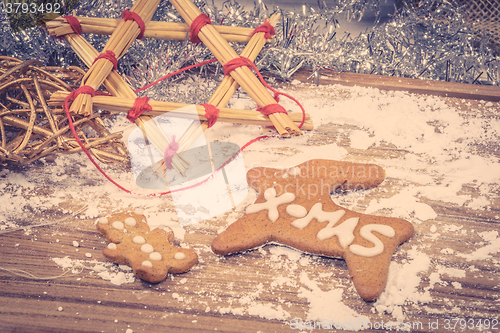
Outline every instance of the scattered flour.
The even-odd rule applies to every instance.
[[[417,198],[414,196],[416,193],[415,188],[408,188],[389,198],[384,198],[379,200],[373,199],[367,208],[364,213],[368,214],[372,214],[382,209],[391,209],[391,216],[409,219],[413,215],[417,220],[424,221],[435,219],[437,215],[433,209],[429,205],[419,202]]]
[[[388,177],[396,182],[395,191],[390,197],[371,201],[363,212],[369,214],[388,209],[390,215],[432,224],[430,231],[436,238],[441,235],[436,230],[459,234],[461,226],[447,225],[437,227],[433,220],[437,218],[436,211],[422,199],[440,201],[479,210],[490,209],[492,205],[491,193],[499,190],[500,167],[496,158],[481,155],[476,146],[500,141],[500,120],[466,116],[444,103],[440,98],[416,96],[402,92],[382,92],[376,89],[353,87],[341,87],[348,94],[344,100],[333,99],[328,88],[302,86],[305,90],[295,94],[312,118],[316,129],[333,124],[344,127],[330,134],[332,138],[322,145],[311,142],[312,133],[285,139],[273,138],[255,143],[244,152],[245,169],[258,166],[289,167],[314,158],[345,160],[351,157],[347,149],[340,146],[340,136],[347,136],[350,148],[365,150],[382,145],[389,145],[401,151],[402,157],[374,160],[386,169]],[[0,231],[7,231],[18,227],[20,221],[31,221],[33,214],[44,214],[53,210],[66,214],[72,214],[59,206],[75,198],[88,203],[83,212],[83,218],[93,219],[99,216],[101,207],[94,203],[96,197],[105,197],[109,206],[116,210],[144,208],[151,228],[166,225],[172,228],[177,239],[184,240],[185,231],[179,224],[176,214],[157,207],[166,207],[165,198],[129,197],[104,179],[89,163],[84,153],[66,156],[59,156],[52,162],[43,159],[36,173],[28,170],[12,172],[6,168],[0,170],[0,185],[2,203],[0,207]],[[431,265],[432,258],[415,247],[408,253],[408,260],[401,263],[391,262],[387,287],[372,308],[380,315],[385,313],[400,321],[405,321],[405,306],[432,303],[430,291],[437,285],[450,285],[458,291],[463,287],[459,281],[446,281],[465,278],[466,270]],[[269,284],[275,294],[282,288],[290,288],[309,303],[304,319],[313,321],[326,319],[336,322],[350,320],[369,321],[368,317],[361,315],[343,303],[344,286],[336,286],[324,292],[303,270],[298,277],[297,272],[311,261],[310,257],[292,249],[272,246],[269,251],[269,265],[279,272]],[[222,314],[247,315],[268,319],[287,320],[292,316],[285,305],[264,302],[258,298],[264,291],[264,285],[260,284],[232,297],[228,303],[216,308],[207,306],[205,310]],[[63,269],[70,269],[74,272],[83,269],[115,284],[132,283],[135,279],[129,268],[91,260],[85,261],[66,258],[52,258]],[[262,134],[260,127],[217,123],[212,131],[206,131],[206,141],[230,141],[241,145]],[[484,242],[470,253],[459,253],[449,248],[443,249],[440,255],[456,255],[469,261],[489,260],[500,251],[500,238],[497,230],[478,233]],[[104,165],[103,167],[112,178],[136,192],[146,193],[155,192],[139,188],[129,173]],[[250,99],[233,99],[230,106],[237,108],[253,108],[254,104]],[[228,225],[238,219],[242,208],[249,202],[242,202],[227,218]],[[68,182],[68,165],[75,165],[75,181]],[[466,185],[479,191],[474,197],[461,192]],[[125,126],[127,120],[121,119],[111,124],[112,130]],[[37,195],[37,190],[44,186],[52,189],[48,196]],[[284,99],[282,105],[295,111],[295,105]],[[179,302],[188,301],[174,292],[171,296]],[[317,278],[327,277],[327,272]],[[474,270],[472,265],[467,272]]]
[[[131,283],[135,282],[135,277],[128,266],[120,265],[116,265],[110,262],[100,262],[94,259],[94,260],[85,261],[76,259],[71,259],[67,256],[63,258],[52,258],[53,261],[59,266],[64,269],[71,269],[73,274],[82,269],[86,269],[97,274],[101,278],[110,282],[116,285],[120,285],[126,283]]]
[[[488,231],[477,234],[484,239],[484,241],[488,243],[487,245],[476,250],[469,254],[459,253],[455,254],[458,256],[464,258],[468,261],[483,260],[487,260],[492,258],[491,255],[496,254],[500,252],[500,239],[498,231],[494,230],[492,231]]]
[[[276,306],[270,303],[264,304],[266,303],[259,303],[253,302],[247,309],[247,313],[252,316],[258,316],[262,318],[269,319],[273,319],[284,320],[290,318],[290,314],[281,307],[281,305]]]
[[[374,306],[377,312],[391,314],[398,322],[405,322],[404,306],[410,304],[423,304],[433,302],[429,290],[432,286],[423,291],[419,291],[418,288],[421,282],[421,275],[428,271],[431,260],[429,256],[414,248],[408,252],[409,261],[405,263],[399,264],[393,261],[390,265],[387,285],[384,291],[376,302]]]

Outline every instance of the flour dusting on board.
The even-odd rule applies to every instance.
[[[499,265],[500,237],[497,231],[471,230],[478,243],[467,244],[468,251],[456,249],[465,230],[453,222],[440,220],[438,201],[479,212],[490,212],[494,206],[495,195],[500,189],[500,169],[497,157],[485,153],[485,147],[500,141],[500,119],[479,116],[477,112],[462,111],[436,97],[414,95],[402,92],[382,92],[376,89],[353,87],[295,85],[293,95],[300,100],[314,122],[315,130],[298,137],[272,138],[255,143],[242,152],[246,170],[256,166],[291,167],[310,159],[323,158],[358,162],[356,153],[387,146],[394,148],[394,156],[366,158],[362,161],[381,165],[387,172],[387,180],[376,189],[333,196],[334,201],[357,212],[405,218],[414,224],[417,233],[397,251],[390,265],[387,287],[376,302],[368,304],[363,301],[348,299],[357,306],[347,305],[346,299],[352,292],[352,286],[342,263],[277,246],[269,246],[253,251],[252,255],[274,272],[273,276],[262,277],[262,284],[221,286],[216,283],[201,288],[192,281],[171,276],[172,290],[178,291],[167,297],[190,308],[194,303],[203,304],[205,311],[225,316],[247,315],[270,320],[278,320],[290,327],[299,321],[362,322],[366,324],[349,330],[364,330],[369,322],[389,321],[400,322],[412,319],[410,315],[431,307],[436,288],[454,288],[457,293],[463,288],[461,280],[474,273],[474,265],[486,260]],[[169,199],[157,197],[131,197],[104,179],[83,154],[48,157],[37,162],[37,172],[32,172],[29,167],[7,167],[0,170],[1,203],[0,208],[0,233],[29,227],[34,215],[42,222],[61,217],[74,215],[83,220],[91,220],[103,215],[128,209],[143,208],[151,227],[166,225],[174,230],[176,240],[184,242],[191,233],[202,232],[209,220],[185,229],[181,226]],[[66,258],[52,258],[61,269],[77,269],[115,284],[134,283],[135,279],[128,268],[104,262]],[[241,145],[262,134],[260,127],[217,123],[206,135],[207,142],[232,142]],[[147,194],[156,191],[143,189],[135,184],[132,174],[117,166],[101,165],[111,178],[135,192]],[[243,94],[230,100],[230,108],[253,109],[255,104]],[[222,218],[228,224],[238,219],[248,202],[235,209],[212,219]],[[184,244],[196,249],[201,262],[214,255],[206,244]],[[225,271],[224,260],[239,260],[244,268],[245,254],[237,257],[217,259],[218,269],[225,274],[244,274],[240,271]],[[462,258],[469,265],[459,268],[447,267],[445,258],[451,255]],[[119,118],[106,122],[112,131],[131,127],[125,119]],[[297,307],[280,297],[281,292],[295,296],[304,307]],[[454,305],[444,304],[444,308],[432,308],[434,312],[452,311]],[[288,109],[298,111],[293,103],[283,99],[280,103]],[[81,211],[68,208],[70,202],[80,203]],[[192,275],[203,274],[203,270],[195,266]],[[189,292],[186,297],[178,294],[187,288]],[[476,106],[487,111],[486,102]],[[230,291],[223,299],[219,294],[226,290]],[[446,245],[436,241],[446,239]],[[334,96],[340,91],[343,98]]]

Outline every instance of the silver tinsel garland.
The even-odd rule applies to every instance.
[[[276,7],[270,8],[260,1],[255,3],[253,9],[248,10],[233,0],[225,1],[220,8],[204,0],[196,0],[196,5],[211,17],[213,24],[253,27],[259,26],[265,17],[276,11],[281,11],[281,19],[276,28],[276,36],[274,42],[264,48],[256,63],[261,70],[270,72],[282,79],[288,80],[300,68],[309,68],[316,72],[323,68],[340,71],[377,74],[458,82],[498,85],[500,81],[500,60],[487,46],[487,35],[478,36],[467,22],[466,15],[461,8],[444,1],[422,0],[418,7],[401,7],[389,20],[355,36],[342,32],[339,19],[361,19],[365,11],[378,13],[381,0],[336,0],[334,4],[320,0],[315,7],[304,5],[296,12],[288,11]],[[146,39],[136,41],[119,63],[119,71],[125,75],[133,87],[138,88],[184,66],[212,58],[211,53],[202,45],[194,45],[188,42]],[[26,59],[37,58],[48,64],[60,65],[81,64],[69,47],[62,41],[51,37],[40,27],[14,34],[10,28],[4,9],[1,14],[0,33],[0,54]],[[148,96],[158,99],[198,103],[207,100],[216,87],[221,75],[220,66],[216,63],[198,69],[199,73],[211,75],[180,75],[189,80],[177,85],[174,78],[156,85],[147,92]],[[122,11],[132,5],[132,0],[93,0],[79,3],[75,13],[80,16],[109,17],[120,17]],[[183,22],[168,1],[162,1],[153,20]],[[84,35],[96,49],[102,50],[108,36]],[[243,45],[234,45],[239,52]]]

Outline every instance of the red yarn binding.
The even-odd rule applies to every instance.
[[[275,28],[267,21],[265,21],[265,23],[258,27],[253,30],[252,36],[257,33],[261,32],[265,32],[265,38],[268,39],[275,35]]]
[[[133,107],[129,111],[127,115],[127,119],[133,123],[135,123],[136,119],[140,117],[145,111],[150,111],[153,109],[152,108],[149,103],[148,104],[149,98],[146,96],[142,97],[140,97],[136,98]]]
[[[268,116],[275,113],[287,113],[287,112],[284,108],[284,107],[279,104],[273,104],[275,103],[266,105],[260,109],[258,111],[267,116]]]
[[[126,21],[132,20],[136,22],[140,30],[140,32],[138,36],[137,35],[137,39],[141,39],[144,37],[145,25],[144,21],[142,19],[137,13],[129,11],[130,10],[126,10],[122,12],[122,18],[125,22]]]
[[[176,153],[179,148],[179,144],[175,140],[175,136],[172,136],[172,140],[167,148],[164,153],[164,162],[167,169],[173,169],[172,160],[173,157]]]
[[[249,59],[245,57],[238,57],[240,58],[235,58],[229,61],[224,65],[223,66],[224,73],[226,76],[231,74],[229,73],[239,67],[244,66],[251,68],[252,68],[253,62]]]
[[[238,57],[240,58],[235,58],[227,62],[223,67],[225,75],[229,75],[231,71],[235,70],[237,68],[242,66],[246,66],[250,68],[255,70],[258,75],[260,80],[265,87],[274,92],[274,98],[278,103],[279,99],[279,95],[284,95],[290,98],[291,97],[283,93],[278,92],[267,84],[253,62],[249,59],[245,57]],[[257,109],[259,111],[264,114],[268,116],[275,113],[288,113],[280,104],[273,103]],[[305,121],[305,117],[304,116],[302,122],[299,127],[300,128]],[[303,110],[302,106],[298,103],[297,103],[302,109]]]
[[[116,70],[117,68],[117,59],[114,52],[110,50],[106,50],[105,52],[96,57],[93,63],[94,64],[97,60],[102,58],[107,60],[110,61],[113,65],[113,69]]]
[[[216,122],[218,118],[220,110],[215,106],[211,104],[200,104],[205,108],[206,114],[205,112],[205,117],[207,120],[208,124],[208,128],[212,127]]]
[[[193,43],[200,43],[201,41],[198,37],[198,33],[200,32],[201,28],[207,24],[211,24],[211,20],[210,19],[207,15],[202,13],[203,14],[198,15],[193,21],[190,26],[191,36],[190,41]]]
[[[81,35],[82,33],[82,27],[79,21],[76,17],[67,15],[69,16],[63,16],[64,20],[65,18],[66,20],[72,29],[75,34]]]

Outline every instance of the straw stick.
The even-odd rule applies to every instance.
[[[177,40],[185,40],[186,34],[190,35],[190,27],[185,23],[164,22],[158,21],[151,21],[146,26],[144,37],[149,38]],[[120,19],[98,18],[76,17],[80,22],[83,33],[91,33],[96,34],[111,35],[119,25]],[[214,25],[215,29],[219,32],[224,39],[229,42],[248,43],[252,36],[253,29],[244,27],[237,27]],[[50,34],[54,36],[60,36],[73,33],[72,28],[64,18],[60,17],[51,21],[44,23]],[[268,43],[271,39],[265,41]]]
[[[247,93],[262,107],[271,104],[276,104],[276,102],[256,76],[252,72],[248,67],[242,66],[229,73]],[[233,59],[239,57],[235,51],[231,47],[221,36],[219,32],[211,25],[207,24],[200,31],[199,38],[223,65]],[[194,19],[201,14],[200,10],[189,0],[169,0],[188,24],[191,25]],[[285,114],[278,113],[270,115],[271,120],[281,135],[285,136],[291,134],[301,134],[300,130]]]

